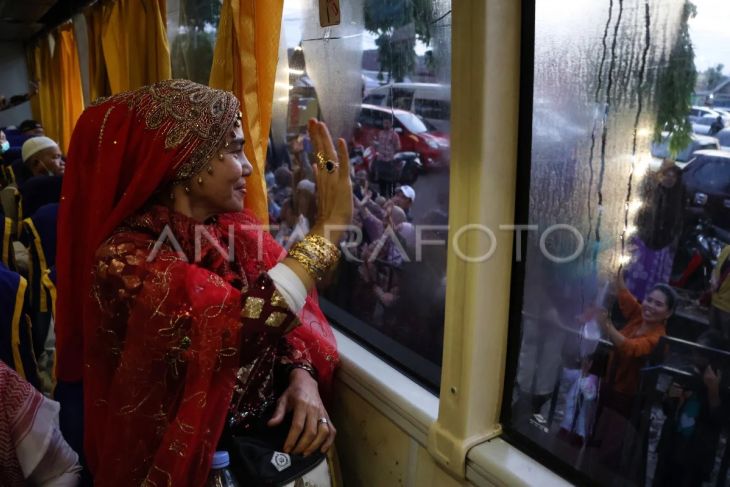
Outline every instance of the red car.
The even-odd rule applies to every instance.
[[[393,127],[400,137],[401,151],[410,151],[418,153],[420,159],[425,169],[433,169],[443,167],[448,167],[450,158],[450,142],[447,134],[436,131],[434,127],[429,128],[423,120],[411,112],[403,110],[363,104],[354,136],[354,142],[366,148],[372,145],[372,141],[376,138],[378,131],[382,129],[384,118],[392,119]]]

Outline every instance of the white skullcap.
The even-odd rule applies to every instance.
[[[56,142],[48,137],[42,136],[36,136],[38,137],[33,137],[25,141],[21,149],[22,161],[25,162],[34,155],[42,150],[59,146]]]

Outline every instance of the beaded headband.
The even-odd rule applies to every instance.
[[[176,183],[190,178],[199,172],[222,144],[227,132],[240,118],[240,103],[232,93],[215,89],[187,80],[165,80],[139,89],[96,100],[91,106],[110,104],[100,129],[99,142],[100,147],[104,136],[104,127],[109,114],[118,104],[123,103],[143,121],[146,130],[155,131],[164,139],[164,150],[180,150],[172,182]]]

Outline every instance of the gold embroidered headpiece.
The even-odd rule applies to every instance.
[[[172,182],[179,182],[188,179],[199,172],[222,144],[227,132],[240,117],[240,103],[232,93],[215,89],[187,80],[166,80],[139,89],[96,100],[92,106],[109,103],[110,107],[106,111],[99,133],[99,145],[101,145],[108,116],[117,104],[124,103],[130,110],[134,111],[147,130],[156,132],[153,137],[164,137],[164,150],[178,150]]]

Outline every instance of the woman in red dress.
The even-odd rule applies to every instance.
[[[243,152],[244,138],[238,100],[231,94],[184,80],[170,80],[98,101],[80,116],[71,143],[59,217],[57,348],[57,379],[68,382],[83,380],[85,457],[96,485],[204,485],[225,421],[243,423],[276,408],[268,424],[280,424],[289,412],[293,421],[283,451],[306,454],[329,449],[336,433],[318,392],[328,386],[338,360],[334,336],[318,307],[314,284],[338,260],[338,233],[324,234],[327,224],[348,224],[352,213],[347,151],[341,139],[336,152],[325,125],[309,121],[322,165],[317,175],[319,219],[306,239],[286,254],[244,207],[246,180],[253,170]],[[275,395],[274,381],[282,376],[287,383],[283,395]]]

